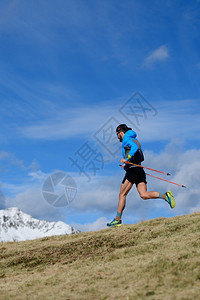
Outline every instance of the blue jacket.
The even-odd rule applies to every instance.
[[[122,153],[124,158],[125,158],[129,161],[137,164],[143,161],[144,159],[143,153],[142,152],[141,147],[139,143],[136,138],[137,134],[132,130],[128,130],[125,134],[122,140]]]
[[[128,157],[127,156],[127,151],[126,151],[129,147],[130,149],[130,150],[128,154],[131,156],[133,156],[139,148],[138,147],[133,141],[133,139],[135,139],[137,135],[133,130],[128,130],[125,134],[122,141],[122,153],[124,158]]]

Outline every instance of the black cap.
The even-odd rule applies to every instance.
[[[131,130],[131,128],[128,128],[126,124],[121,124],[117,126],[116,131],[116,132],[120,132],[121,131],[125,133],[126,132],[129,130]]]

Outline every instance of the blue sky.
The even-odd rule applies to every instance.
[[[0,155],[1,184],[0,209],[15,206],[37,218],[51,220],[62,220],[83,230],[88,230],[104,228],[106,222],[115,216],[120,185],[124,174],[118,165],[121,157],[121,150],[113,131],[117,123],[126,123],[136,131],[145,155],[144,165],[157,169],[162,169],[172,173],[171,179],[189,187],[185,189],[148,177],[148,189],[164,192],[171,188],[176,197],[177,205],[173,211],[163,202],[159,200],[142,201],[134,188],[127,198],[127,205],[124,215],[124,223],[134,223],[138,221],[161,216],[167,217],[200,210],[199,196],[200,144],[199,132],[200,128],[200,53],[200,18],[200,1],[126,1],[113,0],[107,1],[66,0],[54,1],[31,1],[2,1],[0,3],[0,75],[0,120],[1,124],[0,139],[1,144]],[[58,208],[47,203],[42,193],[45,180],[59,170],[73,179],[77,187],[76,197],[67,206]],[[81,154],[85,148],[86,156],[81,158]],[[73,164],[72,160],[78,161],[79,166]],[[135,114],[130,112],[135,106]]]

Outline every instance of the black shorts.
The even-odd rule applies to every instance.
[[[126,179],[130,182],[136,184],[136,187],[139,183],[143,182],[147,184],[146,177],[146,175],[143,169],[144,168],[138,167],[132,167],[127,170],[122,182],[123,183],[124,183]]]

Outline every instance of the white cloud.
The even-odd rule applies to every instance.
[[[17,207],[24,212],[29,214],[36,218],[50,220],[48,221],[55,220],[61,220],[63,217],[63,208],[57,208],[49,204],[44,198],[42,192],[42,188],[44,181],[48,175],[40,171],[36,172],[29,173],[29,178],[21,178],[20,184],[9,184],[3,183],[3,187],[5,191],[5,194],[10,195],[5,198],[5,204],[6,208],[11,207]]]
[[[116,202],[118,201],[118,192],[121,181],[119,175],[118,177],[114,176],[105,176],[99,177],[101,176],[95,176],[91,178],[91,182],[87,182],[86,178],[75,178],[77,184],[78,190],[77,199],[72,204],[73,209],[80,212],[96,210],[103,212],[109,212],[115,209]],[[123,177],[123,170],[121,173]]]
[[[161,45],[160,47],[154,50],[144,59],[143,66],[148,68],[153,66],[155,63],[164,61],[169,58],[169,53],[168,49],[166,45]]]
[[[48,120],[40,122],[36,125],[27,126],[21,129],[22,135],[28,138],[35,139],[45,139],[49,140],[64,139],[72,137],[78,135],[86,134],[88,133],[92,134],[92,132],[96,126],[95,119],[99,121],[99,111],[96,109],[92,109],[88,107],[87,109],[80,109],[77,111],[69,110],[65,110],[65,115],[63,112],[59,113],[59,112],[55,113],[53,120]],[[103,120],[103,116],[101,113],[102,118]]]
[[[128,119],[120,114],[119,110],[123,102],[115,101],[114,100],[100,106],[98,105],[88,106],[71,109],[65,109],[57,107],[52,117],[52,113],[41,122],[35,122],[27,126],[21,127],[19,129],[20,134],[24,137],[31,139],[57,140],[62,139],[67,139],[73,137],[91,139],[97,130],[103,126],[112,116],[121,123],[126,123],[134,128],[136,121],[134,114],[127,114]],[[192,100],[168,101],[164,101],[160,102],[154,101],[154,105],[158,113],[156,116],[151,116],[151,112],[145,117],[141,111],[138,112],[139,127],[140,131],[136,129],[138,136],[143,142],[164,140],[168,141],[172,138],[170,137],[188,139],[189,136],[195,139],[199,139],[200,137],[198,133],[200,130],[199,113],[199,99],[190,99]]]
[[[159,176],[177,183],[182,184],[186,186],[186,188],[182,188],[175,185],[162,182],[152,179],[151,182],[154,180],[158,188],[162,185],[162,189],[165,188],[173,191],[177,204],[173,211],[175,214],[190,213],[196,210],[200,210],[200,202],[199,198],[200,188],[200,181],[199,177],[200,167],[200,150],[193,149],[183,152],[181,148],[178,147],[176,142],[174,141],[171,146],[166,148],[166,151],[158,155],[148,152],[146,154],[146,160],[145,164],[154,168],[170,172],[172,175],[167,177]]]
[[[19,159],[12,153],[4,151],[0,151],[0,159],[1,163],[4,163],[5,165],[4,167],[8,166],[7,165],[16,167],[17,168],[21,170],[29,170],[34,171],[40,168],[36,160],[34,159],[29,165],[25,165],[25,163],[21,160]]]
[[[95,221],[92,223],[80,224],[76,223],[72,223],[71,225],[76,228],[83,232],[88,231],[97,231],[103,229],[107,228],[106,227],[106,224],[111,220],[108,220],[104,217],[100,217],[102,218],[99,218]]]
[[[25,126],[18,129],[19,134],[26,138],[35,139],[44,139],[51,140],[64,139],[73,137],[78,136],[83,138],[83,136],[87,137],[93,134],[113,115],[117,112],[116,106],[109,104],[102,105],[96,104],[98,105],[90,105],[82,107],[81,106],[72,108],[66,108],[56,107],[53,113],[52,112],[44,118],[44,120],[39,122],[35,122],[31,125]]]
[[[198,140],[200,136],[198,133],[200,129],[199,114],[200,114],[199,105],[199,100],[192,100],[172,101],[164,101],[153,103],[159,113],[154,117],[147,117],[146,121],[145,118],[140,118],[140,132],[138,132],[138,136],[143,142],[156,141],[168,141],[172,139],[183,139],[187,140],[189,139]]]

